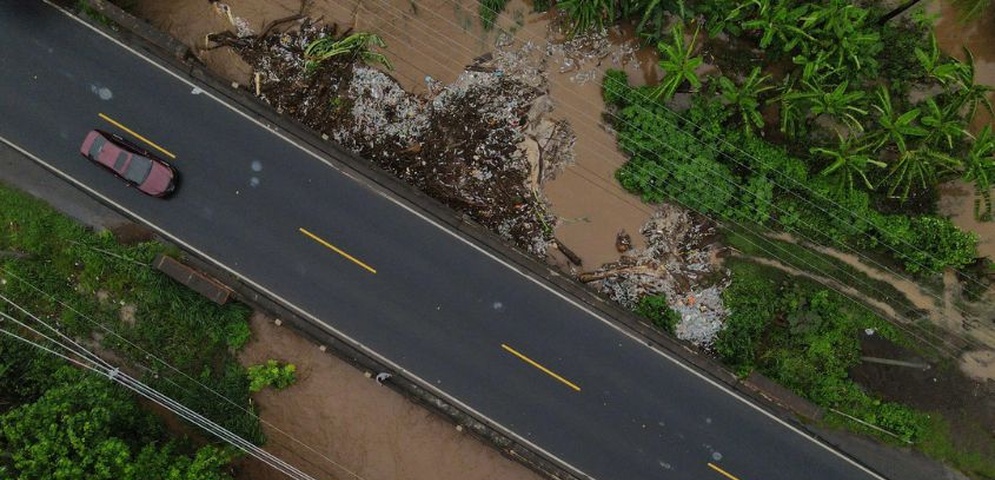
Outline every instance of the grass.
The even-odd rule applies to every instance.
[[[500,14],[505,8],[509,0],[479,0],[479,6],[478,11],[480,18],[481,24],[485,31],[489,31],[493,29]]]
[[[775,260],[801,271],[819,275],[856,288],[868,297],[888,304],[901,314],[913,311],[917,308],[908,298],[892,285],[884,281],[873,279],[863,272],[836,258],[818,252],[797,244],[773,239],[742,229],[727,228],[724,232],[726,243],[748,256],[757,257]]]
[[[957,445],[952,435],[952,431],[946,419],[939,415],[933,415],[929,427],[916,447],[930,457],[947,463],[974,478],[990,479],[995,478],[995,460],[992,456],[981,453],[974,449],[968,449]],[[991,433],[981,431],[976,435],[971,436],[987,437],[989,444],[991,441]]]
[[[118,244],[110,232],[93,232],[57,212],[42,202],[16,190],[0,185],[0,253],[0,292],[43,319],[55,320],[63,333],[82,340],[101,338],[100,347],[114,352],[131,366],[148,373],[145,381],[168,390],[176,400],[191,406],[198,405],[200,413],[258,442],[264,440],[256,417],[205,391],[196,382],[204,384],[239,406],[248,406],[248,378],[233,356],[233,351],[244,345],[250,334],[248,324],[249,308],[239,304],[217,306],[150,267],[152,258],[168,249],[159,243],[148,242],[127,246]],[[135,310],[135,319],[124,318],[122,312],[126,306]]]

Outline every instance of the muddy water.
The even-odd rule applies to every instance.
[[[931,3],[930,11],[939,14],[940,18],[935,27],[938,43],[945,52],[958,58],[965,58],[961,47],[966,47],[973,53],[976,68],[975,81],[980,84],[995,85],[995,14],[989,9],[981,19],[965,24],[958,19],[958,11],[947,1]],[[958,227],[978,233],[981,238],[979,245],[979,254],[995,258],[995,222],[977,222],[974,217],[974,191],[972,186],[960,181],[953,181],[942,186],[939,205],[941,213],[949,215]],[[986,123],[995,125],[987,112],[981,111],[971,126],[973,130],[979,129]],[[995,103],[995,93],[990,96]]]

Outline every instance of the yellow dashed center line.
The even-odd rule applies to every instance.
[[[581,390],[579,386],[567,380],[561,376],[543,366],[527,357],[506,344],[501,344],[501,347],[506,351],[517,357],[523,361],[538,369],[557,380],[563,383],[572,389],[579,392]]]
[[[363,268],[374,274],[377,273],[375,269],[331,244],[305,229],[302,226],[299,231],[316,242],[330,249]]]
[[[712,469],[725,477],[730,480],[741,480],[722,469],[716,465],[712,463],[706,463]]]
[[[139,134],[119,123],[103,113],[99,113],[98,116],[104,120],[125,131],[134,137],[142,141],[161,152],[172,159],[176,159],[175,155]]]

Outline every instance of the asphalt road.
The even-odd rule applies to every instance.
[[[0,137],[249,280],[422,380],[594,478],[623,480],[646,479],[868,479],[874,476],[653,349],[646,347],[570,301],[369,186],[343,175],[337,168],[287,141],[274,127],[259,124],[201,90],[41,2],[0,0]],[[87,131],[97,127],[148,140],[173,155],[184,178],[174,199],[166,201],[145,197],[83,160],[77,149]]]

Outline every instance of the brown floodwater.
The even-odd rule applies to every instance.
[[[975,82],[979,84],[995,85],[995,14],[991,11],[995,6],[991,6],[980,19],[965,24],[959,18],[958,12],[949,1],[931,3],[929,11],[941,15],[935,27],[938,43],[943,51],[958,58],[964,59],[963,47],[970,49],[975,61]],[[974,217],[974,190],[972,186],[958,180],[947,183],[941,187],[939,207],[941,213],[948,215],[958,227],[978,233],[981,240],[978,248],[979,254],[995,258],[995,222],[979,222]],[[979,108],[979,113],[972,124],[972,130],[977,131],[986,123],[995,127],[995,123],[987,111]],[[989,96],[995,103],[995,92]]]

